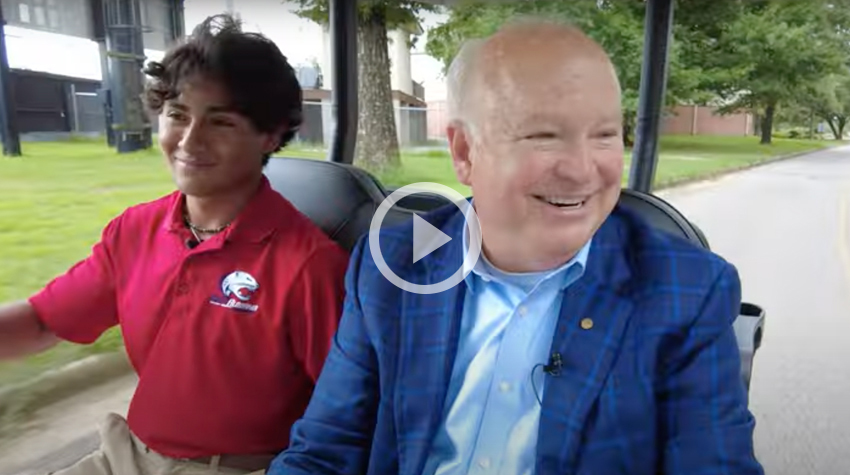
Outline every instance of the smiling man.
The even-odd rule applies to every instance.
[[[292,68],[276,46],[262,36],[243,33],[232,17],[219,16],[206,19],[187,40],[147,67],[146,105],[159,116],[159,143],[178,190],[158,200],[131,207],[108,224],[91,254],[28,300],[0,307],[0,358],[18,357],[48,348],[60,340],[92,344],[107,328],[120,325],[129,358],[140,379],[126,419],[110,414],[101,430],[102,448],[60,474],[103,474],[244,473],[266,469],[275,454],[287,446],[290,424],[303,414],[340,317],[347,255],[271,187],[262,170],[272,154],[288,143],[301,123],[301,91]]]
[[[395,287],[381,272],[366,238],[355,247],[348,272],[345,309],[338,333],[306,414],[293,427],[291,446],[275,460],[269,472],[276,475],[462,475],[475,473],[508,475],[621,474],[761,474],[761,469],[753,454],[753,418],[748,410],[733,325],[740,305],[740,284],[734,267],[715,255],[658,231],[617,205],[623,168],[621,93],[615,71],[604,50],[575,28],[543,21],[524,21],[510,24],[491,37],[467,44],[449,68],[450,148],[459,181],[471,187],[481,231],[483,254],[460,285],[439,293],[420,295]],[[381,230],[380,259],[405,280],[427,285],[441,282],[458,270],[474,237],[456,206],[450,206],[421,217],[454,239],[425,258],[414,260],[413,225]]]

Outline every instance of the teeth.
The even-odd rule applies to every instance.
[[[584,200],[579,200],[567,198],[551,197],[544,197],[543,199],[549,203],[558,206],[576,207],[582,205]]]

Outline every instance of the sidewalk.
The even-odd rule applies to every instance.
[[[15,433],[0,440],[0,475],[43,475],[49,472],[71,464],[96,448],[99,443],[97,432],[98,426],[108,412],[114,412],[125,416],[137,381],[135,374],[129,374],[96,386],[38,410],[29,416],[25,423]]]

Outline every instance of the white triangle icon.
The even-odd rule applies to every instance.
[[[413,261],[414,263],[436,250],[453,239],[414,213],[413,220]]]

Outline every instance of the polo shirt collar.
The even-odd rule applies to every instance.
[[[257,191],[229,227],[218,236],[213,236],[210,240],[219,239],[226,241],[237,241],[260,242],[267,238],[276,228],[282,217],[285,221],[286,216],[273,216],[268,213],[270,209],[281,210],[280,201],[284,202],[287,216],[294,207],[273,190],[267,177],[263,175]],[[165,221],[164,226],[168,232],[179,232],[187,229],[184,222],[183,211],[185,196],[180,191],[173,193],[169,214]]]

